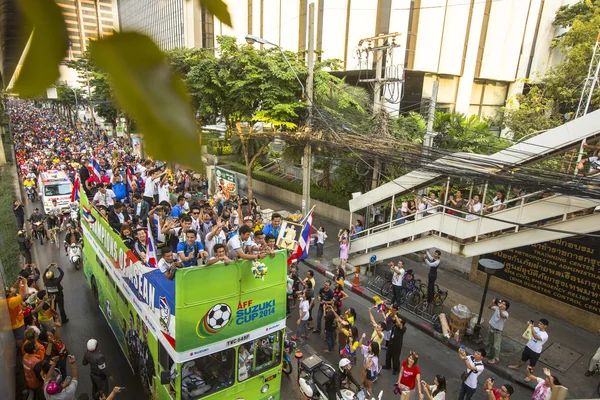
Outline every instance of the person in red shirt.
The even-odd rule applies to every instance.
[[[410,390],[411,392],[417,389],[419,393],[419,398],[422,398],[422,387],[420,381],[420,370],[417,365],[418,359],[418,354],[414,352],[410,352],[408,358],[402,362],[402,366],[399,375],[399,379],[397,385],[402,390]]]
[[[489,400],[508,400],[514,392],[513,386],[506,384],[501,386],[500,389],[492,387],[494,382],[491,378],[488,378],[484,386],[485,391],[486,390]]]

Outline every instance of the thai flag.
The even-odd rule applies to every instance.
[[[108,142],[107,145],[107,146],[111,148],[115,146],[116,146],[116,144],[115,140],[112,140]]]
[[[129,194],[133,189],[132,184],[131,184],[135,179],[133,174],[131,170],[131,168],[127,168],[126,171],[126,189]]]
[[[90,224],[92,224],[96,222],[96,220],[92,213],[90,209],[85,206],[82,206],[82,213],[85,220]]]
[[[95,155],[90,161],[88,168],[93,176],[99,181],[100,181],[101,177],[101,172],[100,174],[101,169],[100,165],[97,160]]]
[[[147,223],[147,230],[146,253],[146,260],[148,265],[152,267],[156,268],[157,264],[157,259],[156,248],[153,237],[153,233],[150,224],[150,220]]]
[[[80,197],[79,193],[80,189],[80,182],[79,177],[80,176],[76,175],[75,180],[73,184],[73,187],[71,195],[71,202],[79,201]]]
[[[289,256],[288,261],[288,266],[292,265],[292,260],[295,259],[299,261],[307,257],[310,244],[310,239],[312,231],[312,224],[314,213],[311,209],[311,211],[307,218],[301,235],[299,241],[298,247],[296,251]]]

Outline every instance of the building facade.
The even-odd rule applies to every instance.
[[[116,4],[113,4],[113,0],[56,0],[64,15],[70,42],[68,58],[73,59],[80,58],[87,48],[90,40],[101,38],[105,36],[110,35],[118,28],[116,24],[115,13]]]
[[[493,115],[513,95],[522,92],[524,79],[535,79],[562,60],[560,53],[550,47],[552,39],[560,33],[552,24],[556,12],[560,6],[574,3],[578,0],[227,0],[233,23],[233,29],[221,23],[194,2],[182,0],[118,0],[120,19],[122,29],[133,29],[148,33],[164,49],[184,46],[214,48],[217,35],[232,35],[243,41],[246,34],[258,36],[289,50],[304,51],[307,44],[308,2],[315,2],[315,44],[323,59],[336,58],[341,60],[349,83],[367,77],[374,77],[374,53],[365,53],[366,42],[359,46],[359,41],[383,33],[400,33],[395,39],[396,46],[385,53],[383,75],[404,77],[402,85],[392,84],[387,88],[387,109],[394,112],[421,111],[431,96],[433,81],[438,81],[439,87],[437,98],[438,109],[487,116]]]

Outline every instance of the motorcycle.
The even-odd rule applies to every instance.
[[[293,366],[290,355],[297,346],[295,342],[287,339],[287,336],[284,340],[284,350],[282,370],[285,374],[289,376],[293,371]]]
[[[33,235],[35,239],[39,239],[40,240],[40,244],[43,245],[44,244],[43,240],[45,235],[44,220],[39,220],[41,221],[34,222],[32,223],[33,231]]]
[[[34,200],[35,202],[35,195],[34,188],[31,186],[27,187],[26,186],[26,191],[28,199],[33,202]]]
[[[68,215],[64,220],[63,226],[67,227],[70,223],[70,225],[75,226],[78,230],[79,228],[79,208],[78,203],[74,202],[69,204],[69,208]]]
[[[362,387],[357,387],[355,391],[345,388],[340,390],[341,396],[337,395],[335,399],[330,399],[327,394],[327,386],[336,371],[334,367],[326,363],[317,355],[313,355],[301,361],[302,353],[295,353],[298,360],[299,375],[298,373],[298,383],[301,393],[308,399],[331,400],[368,400]],[[381,400],[383,396],[383,391],[381,391],[376,399]]]
[[[82,249],[80,244],[76,243],[73,243],[69,245],[68,250],[68,256],[72,267],[73,267],[77,270],[81,269],[82,263]]]

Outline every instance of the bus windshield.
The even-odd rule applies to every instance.
[[[230,348],[210,355],[204,356],[192,361],[189,361],[182,366],[181,375],[181,398],[187,400],[198,399],[232,386],[234,382],[235,352],[235,348]]]
[[[281,361],[281,340],[282,332],[280,331],[262,337],[239,346],[238,353],[238,381],[241,382],[278,365]]]
[[[64,183],[54,184],[50,184],[46,186],[45,185],[44,194],[46,196],[53,196],[70,195],[72,191],[71,187],[71,183]]]

